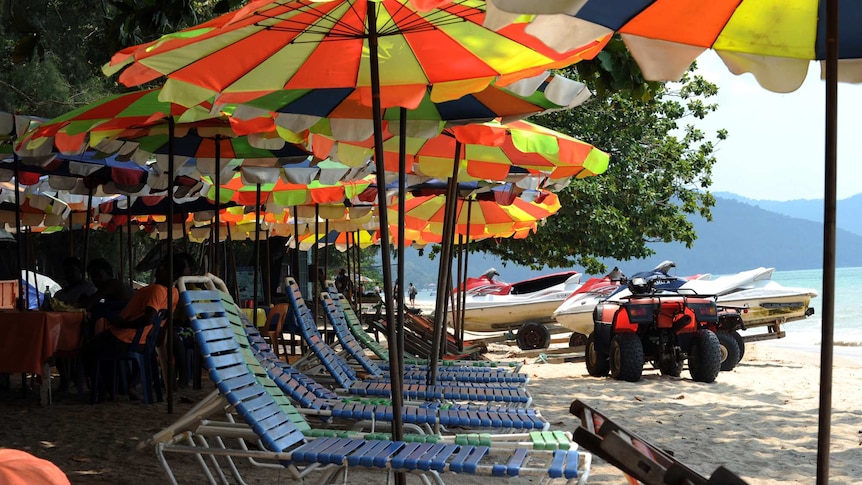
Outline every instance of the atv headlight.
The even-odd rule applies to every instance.
[[[641,277],[630,279],[629,284],[629,288],[633,294],[643,294],[648,292],[648,284],[647,280]]]

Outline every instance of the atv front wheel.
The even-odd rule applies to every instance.
[[[692,379],[696,381],[708,383],[714,382],[720,370],[721,364],[721,350],[717,335],[709,330],[698,330],[692,342],[688,357],[688,365]]]
[[[587,340],[587,336],[581,333],[577,332],[573,332],[570,337],[569,342],[569,347],[575,347],[582,346],[586,345]]]
[[[721,353],[721,371],[730,371],[737,365],[740,359],[739,352],[739,348],[736,340],[730,332],[718,331],[716,335],[719,341]]]
[[[527,322],[519,330],[516,338],[519,348],[523,350],[543,349],[549,347],[551,337],[548,329],[544,325],[534,322]]]
[[[637,334],[631,333],[622,333],[614,337],[610,345],[610,371],[613,378],[620,380],[625,380],[631,382],[636,382],[641,379],[644,362],[644,354],[642,342]]]
[[[607,353],[600,352],[596,349],[595,344],[596,335],[594,331],[587,339],[585,354],[586,367],[589,375],[596,377],[602,377],[607,376],[610,370],[610,365]]]
[[[666,375],[674,377],[680,377],[683,367],[683,362],[668,359],[668,360],[659,363],[658,367],[662,375]]]

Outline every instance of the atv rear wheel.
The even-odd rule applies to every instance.
[[[610,371],[613,378],[620,380],[625,380],[631,382],[636,382],[641,379],[644,362],[644,355],[642,342],[637,334],[631,333],[622,333],[614,337],[610,345]]]
[[[607,353],[601,352],[598,351],[595,346],[595,332],[587,338],[585,353],[585,358],[587,370],[590,376],[601,377],[607,376],[610,370],[610,365]]]
[[[745,353],[745,341],[743,337],[738,333],[739,332],[735,330],[731,332],[731,333],[736,341],[739,349],[739,360],[741,361]]]
[[[716,335],[719,341],[721,353],[721,371],[730,371],[737,365],[740,359],[739,354],[739,348],[736,340],[730,332],[718,331]]]
[[[708,383],[714,382],[720,370],[721,364],[721,350],[717,335],[709,330],[697,330],[688,355],[688,365],[692,379],[696,381]]]
[[[527,322],[519,330],[516,337],[517,343],[520,349],[524,350],[543,349],[549,347],[551,337],[548,329],[544,325],[534,322]]]

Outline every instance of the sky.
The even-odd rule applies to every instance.
[[[733,75],[714,52],[710,50],[698,58],[698,67],[704,77],[719,86],[719,95],[714,98],[719,105],[718,110],[695,124],[709,133],[725,127],[729,133],[728,139],[719,143],[716,154],[717,162],[713,169],[712,192],[729,192],[755,199],[769,200],[822,199],[824,194],[825,84],[820,78],[820,67],[817,62],[810,65],[807,78],[799,90],[786,94],[773,93],[762,88],[751,74]],[[862,104],[862,85],[838,84],[838,168],[837,195],[839,200],[862,192],[862,164],[859,160],[862,135],[855,119]]]

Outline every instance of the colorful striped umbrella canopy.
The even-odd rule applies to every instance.
[[[765,89],[778,92],[789,92],[798,88],[804,80],[811,60],[824,60],[826,56],[826,2],[818,0],[720,0],[705,2],[682,0],[554,0],[538,2],[526,2],[519,0],[489,0],[486,26],[492,28],[515,22],[525,25],[526,31],[556,49],[565,50],[584,39],[612,32],[619,32],[648,80],[678,80],[696,58],[707,49],[714,49],[733,73],[751,72]],[[862,65],[857,61],[862,55],[862,36],[858,27],[862,22],[862,2],[841,0],[840,5],[839,68],[841,80],[862,83]],[[533,15],[529,24],[523,24],[526,15]]]
[[[19,165],[20,183],[24,185],[32,185],[42,182],[42,177],[47,176],[48,185],[55,190],[61,190],[79,194],[87,194],[91,188],[100,188],[100,193],[137,193],[144,189],[153,171],[132,161],[123,160],[116,155],[107,156],[90,150],[78,155],[69,156],[63,155],[45,158],[22,158]],[[10,162],[0,163],[0,179],[11,179],[13,169]]]
[[[307,184],[293,183],[280,179],[274,182],[261,184],[261,203],[270,203],[282,206],[293,206],[338,203],[357,197],[372,184],[372,180],[368,178],[361,179],[341,181],[333,184],[325,184],[318,180],[313,180]],[[247,183],[240,174],[236,174],[233,178],[222,184],[220,194],[222,201],[231,201],[241,205],[256,205],[256,199],[257,183]],[[208,199],[215,200],[215,189],[213,186],[206,195]]]
[[[448,127],[440,135],[431,139],[407,138],[407,172],[429,177],[446,179],[451,176],[457,144],[461,144],[461,173],[458,180],[482,179],[487,180],[506,180],[513,172],[513,168],[524,170],[529,174],[538,174],[552,179],[579,178],[601,174],[608,168],[609,155],[591,145],[564,134],[524,121],[516,121],[508,124],[490,123]],[[309,137],[309,146],[316,156],[323,158],[328,156],[347,165],[364,162],[372,153],[373,142],[370,138],[360,142],[339,141],[320,133],[311,133]],[[386,171],[398,172],[399,139],[388,132],[384,143]]]
[[[458,198],[456,210],[457,214],[455,234],[473,238],[506,233],[520,229],[534,227],[535,222],[546,218],[556,213],[561,207],[557,195],[544,191],[534,201],[530,202],[517,196],[510,205],[502,205],[493,200],[466,200]],[[405,212],[404,219],[406,228],[422,232],[441,233],[445,216],[446,196],[409,196],[405,201]],[[397,211],[397,206],[390,205],[390,213]]]
[[[479,92],[466,95],[456,100],[437,102],[431,101],[431,87],[427,88],[421,101],[416,107],[406,112],[407,133],[414,137],[434,137],[442,128],[441,121],[482,122],[500,118],[505,122],[520,119],[534,114],[575,107],[589,98],[590,94],[584,85],[557,75],[542,74],[533,78],[525,79],[505,87],[490,86]],[[342,138],[338,133],[368,133],[361,138],[371,136],[373,114],[366,91],[358,88],[321,88],[276,91],[235,107],[225,105],[222,109],[238,119],[252,119],[262,116],[272,116],[276,124],[296,134],[311,128],[323,118],[327,118],[338,138]],[[399,108],[388,108],[383,111],[383,120],[388,123],[399,122],[401,114]]]
[[[482,26],[485,16],[485,0],[466,0],[421,12],[408,0],[270,1],[259,0],[203,24],[118,52],[102,70],[109,75],[125,68],[118,80],[126,85],[134,86],[167,76],[161,97],[191,107],[219,93],[221,103],[240,103],[283,89],[350,88],[371,89],[372,77],[369,62],[369,38],[373,30],[382,55],[378,56],[382,106],[415,108],[421,101],[432,84],[431,100],[436,102],[456,99],[484,88],[494,81],[504,84],[593,57],[606,43],[608,36],[596,38],[564,53],[558,53],[525,33],[522,25],[512,25],[495,32]],[[377,21],[369,28],[368,16],[372,8]]]

